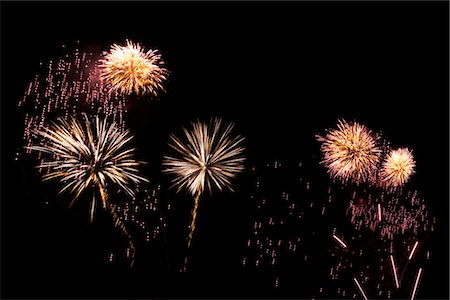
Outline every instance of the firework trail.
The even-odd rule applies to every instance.
[[[411,298],[409,299],[414,300],[416,295],[419,283],[422,275],[423,270],[421,267],[418,272],[415,280],[414,286],[411,296]]]
[[[59,193],[67,191],[75,195],[70,205],[87,189],[94,188],[90,212],[90,220],[93,221],[97,201],[95,195],[98,191],[103,209],[110,209],[115,223],[130,240],[130,248],[134,251],[134,246],[130,236],[117,215],[115,206],[108,202],[107,185],[111,184],[120,188],[130,196],[134,196],[134,191],[130,185],[148,181],[147,179],[139,175],[137,168],[141,163],[134,160],[134,149],[128,147],[133,137],[128,131],[122,132],[115,123],[108,123],[106,119],[102,120],[96,116],[92,121],[84,114],[84,122],[79,122],[73,118],[68,121],[61,119],[36,133],[42,137],[42,144],[31,146],[30,150],[50,155],[50,160],[45,160],[37,167],[47,169],[48,173],[42,176],[44,181],[58,179],[62,186]]]
[[[316,135],[317,140],[322,143],[321,148],[324,157],[321,163],[327,167],[329,175],[333,178],[337,178],[345,182],[349,181],[359,183],[368,181],[373,178],[376,171],[376,167],[380,159],[381,151],[378,145],[378,137],[375,135],[363,125],[356,122],[348,123],[344,120],[340,120],[337,125],[337,129],[330,129],[325,136]]]
[[[194,198],[194,206],[192,212],[192,219],[188,241],[188,250],[190,247],[195,228],[195,224],[199,199],[206,189],[210,192],[216,187],[220,192],[224,189],[233,190],[231,181],[236,175],[244,170],[244,165],[245,157],[242,155],[245,149],[242,145],[244,138],[240,136],[233,136],[232,132],[234,125],[233,123],[226,124],[219,118],[212,118],[209,124],[199,121],[191,123],[191,129],[183,128],[184,136],[184,140],[180,140],[176,135],[171,135],[169,145],[175,152],[176,156],[165,156],[163,162],[164,172],[174,175],[173,186],[177,186],[178,192],[186,188]],[[186,254],[184,266],[184,270],[186,270],[188,257]]]
[[[138,43],[135,44],[127,39],[125,46],[114,44],[112,45],[110,50],[101,61],[100,67],[102,72],[101,75],[109,87],[110,92],[118,92],[122,94],[129,95],[134,92],[139,95],[150,94],[157,96],[159,91],[164,91],[163,83],[167,78],[168,74],[168,70],[163,67],[164,63],[161,59],[161,56],[157,50],[150,50],[146,52]]]

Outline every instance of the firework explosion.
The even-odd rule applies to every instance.
[[[115,223],[130,240],[130,248],[134,251],[134,245],[128,232],[116,212],[116,207],[108,202],[107,184],[110,183],[119,187],[132,197],[135,193],[129,185],[147,181],[144,177],[140,176],[136,167],[141,164],[133,159],[134,149],[127,147],[133,136],[127,131],[123,132],[113,123],[109,123],[105,120],[100,120],[97,116],[91,123],[86,115],[84,115],[84,123],[79,122],[72,118],[69,122],[60,118],[57,123],[53,123],[49,128],[45,127],[37,133],[43,138],[41,145],[30,146],[30,150],[50,154],[52,160],[44,161],[37,167],[47,169],[47,173],[43,176],[43,180],[59,179],[62,186],[60,193],[68,191],[74,195],[71,205],[85,190],[92,187],[98,191],[103,208],[110,210]],[[93,221],[96,204],[96,193],[94,189],[90,212],[90,220]]]
[[[167,78],[168,74],[168,70],[163,67],[164,63],[161,59],[161,56],[157,50],[150,50],[146,52],[139,44],[135,44],[127,40],[126,45],[122,46],[117,44],[112,45],[110,50],[101,61],[102,77],[110,88],[110,92],[117,92],[128,95],[134,92],[139,95],[148,93],[157,96],[159,90],[164,91],[163,83]]]
[[[406,148],[399,148],[401,149],[394,150],[389,153],[383,163],[381,171],[381,178],[382,182],[386,187],[390,188],[394,188],[399,187],[405,184],[408,180],[413,173],[414,175],[415,162],[411,151]]]
[[[380,159],[381,151],[378,146],[378,138],[369,130],[363,125],[356,122],[352,123],[348,123],[343,120],[338,122],[337,129],[328,130],[328,134],[324,137],[320,135],[316,136],[317,140],[322,143],[321,148],[324,157],[321,163],[326,166],[331,177],[340,179],[345,182],[349,181],[356,182],[365,182],[372,179],[376,171],[376,167]]]
[[[405,184],[414,171],[415,162],[409,149],[390,150],[388,141],[381,139],[380,135],[375,136],[362,125],[356,123],[350,124],[340,121],[337,130],[330,130],[326,137],[318,136],[324,156],[322,163],[326,165],[332,178],[341,178],[343,184],[336,183],[328,188],[326,208],[330,212],[342,211],[347,202],[346,213],[349,217],[351,226],[345,225],[349,222],[338,215],[330,216],[322,215],[324,219],[332,218],[328,223],[345,224],[340,228],[333,227],[328,234],[328,242],[334,245],[328,249],[331,265],[327,272],[331,281],[319,289],[320,297],[334,297],[353,298],[360,297],[364,299],[379,298],[406,297],[411,295],[411,299],[415,297],[423,270],[423,266],[430,257],[426,241],[435,228],[436,219],[431,216],[423,199],[419,197],[417,191],[407,191],[394,188]],[[382,163],[381,156],[387,157]],[[317,205],[322,205],[319,199]],[[362,182],[369,183],[362,186]]]
[[[231,179],[244,170],[243,162],[246,160],[243,156],[244,148],[242,145],[244,138],[240,136],[230,136],[234,126],[233,122],[227,125],[219,118],[213,118],[209,125],[200,121],[192,123],[192,130],[184,128],[185,142],[173,135],[170,136],[170,141],[169,146],[176,152],[177,156],[165,156],[163,164],[166,168],[164,171],[175,176],[173,180],[173,186],[178,186],[178,190],[187,189],[194,197],[194,207],[192,213],[192,221],[190,227],[190,233],[188,239],[188,248],[189,250],[195,228],[195,224],[199,198],[207,188],[211,193],[214,187],[221,191],[225,188],[232,190]],[[187,261],[185,260],[185,270]]]
[[[141,164],[133,159],[134,149],[127,147],[133,137],[128,131],[122,132],[115,123],[110,123],[97,117],[91,123],[85,114],[83,124],[72,118],[69,122],[59,118],[57,123],[53,123],[50,127],[41,129],[38,133],[46,142],[41,145],[29,147],[33,150],[57,156],[57,160],[44,161],[37,168],[46,168],[50,171],[43,176],[43,180],[58,179],[63,184],[60,193],[68,190],[75,195],[73,202],[89,187],[95,186],[100,194],[103,207],[107,205],[107,196],[106,189],[108,181],[119,186],[131,196],[135,193],[130,187],[130,182],[135,184],[148,180],[139,175],[136,167]],[[91,207],[91,220],[96,206],[94,200]]]

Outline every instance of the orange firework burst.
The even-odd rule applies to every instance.
[[[399,149],[391,151],[387,156],[383,163],[381,171],[381,178],[382,182],[386,187],[391,188],[395,188],[404,185],[408,181],[410,177],[414,172],[415,167],[415,163],[414,158],[411,151],[406,148],[399,148]]]
[[[321,148],[324,157],[321,163],[326,166],[330,175],[334,178],[338,178],[344,181],[364,182],[372,178],[376,171],[376,166],[380,159],[381,151],[378,145],[378,138],[369,130],[363,125],[356,122],[348,123],[344,120],[338,122],[337,127],[339,128],[329,130],[325,137],[318,135],[316,137],[318,141],[322,143]]]
[[[128,40],[125,46],[114,44],[109,51],[101,61],[102,78],[110,87],[111,92],[117,92],[128,95],[134,92],[139,95],[150,93],[156,97],[159,91],[164,91],[163,83],[167,78],[168,74],[168,70],[163,67],[164,63],[161,59],[161,56],[157,50],[150,50],[146,52],[138,43],[134,44]]]

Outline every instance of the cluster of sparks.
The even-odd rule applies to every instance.
[[[364,228],[379,232],[381,238],[385,238],[392,240],[399,236],[409,233],[415,235],[422,234],[428,231],[434,231],[436,219],[431,219],[427,206],[424,200],[415,192],[408,191],[400,195],[383,191],[379,193],[373,190],[371,194],[359,195],[355,192],[349,202],[347,212],[354,227],[359,230]]]
[[[377,164],[380,161],[381,151],[378,145],[378,138],[369,130],[363,125],[356,122],[350,123],[342,120],[337,123],[337,129],[332,129],[327,133],[325,137],[318,135],[317,139],[322,143],[321,147],[324,157],[322,162],[328,169],[328,171],[333,178],[337,178],[344,181],[361,182],[365,182],[371,179],[376,171]]]
[[[167,78],[168,74],[168,70],[163,67],[164,63],[158,50],[148,50],[146,53],[140,45],[127,40],[126,45],[122,46],[123,45],[113,44],[110,50],[101,61],[101,67],[102,72],[101,77],[109,87],[111,93],[116,92],[127,95],[134,93],[138,94],[150,94],[157,96],[159,91],[164,91],[163,83]]]
[[[329,188],[329,196],[341,203],[345,197],[351,198],[347,210],[353,228],[337,233],[337,227],[332,230],[332,237],[335,242],[335,247],[328,250],[334,261],[329,273],[333,281],[337,283],[353,280],[358,293],[353,295],[367,299],[376,298],[394,298],[400,296],[414,299],[418,286],[413,283],[421,279],[414,276],[415,268],[419,264],[419,270],[423,270],[423,260],[430,259],[430,251],[426,249],[426,241],[430,233],[434,231],[436,219],[432,218],[426,207],[424,200],[417,196],[417,192],[390,193],[375,186],[366,191],[354,190],[349,186],[345,186],[346,193],[338,192],[333,188]],[[349,297],[352,291],[339,286],[336,290],[341,297]]]
[[[273,275],[270,280],[275,288],[282,289],[291,284],[297,284],[298,278],[283,278],[283,271],[296,269],[309,270],[312,266],[313,248],[312,244],[319,234],[317,227],[311,226],[321,215],[325,214],[325,206],[317,203],[313,192],[311,178],[308,178],[305,172],[305,166],[304,162],[298,162],[295,167],[289,163],[276,160],[268,162],[265,166],[252,166],[254,186],[249,196],[251,201],[255,206],[254,218],[252,219],[250,235],[246,243],[246,250],[240,262],[245,269],[265,271]],[[294,172],[297,176],[293,177]]]
[[[63,53],[58,59],[51,59],[45,64],[41,61],[40,70],[29,83],[23,96],[18,102],[18,107],[24,111],[24,129],[23,136],[26,153],[31,153],[29,147],[40,142],[40,136],[35,134],[35,131],[49,125],[49,121],[58,117],[67,119],[71,116],[75,116],[83,112],[90,116],[103,115],[117,123],[120,128],[124,129],[125,125],[124,115],[126,111],[125,98],[117,94],[111,94],[100,78],[99,63],[100,55],[93,51],[81,51],[78,44],[74,50],[68,50],[69,46],[63,45],[62,49]]]
[[[126,227],[133,230],[133,238],[136,242],[136,247],[151,247],[148,251],[155,247],[157,241],[162,238],[164,243],[166,243],[167,214],[172,208],[169,200],[162,201],[160,196],[161,190],[161,185],[142,182],[137,185],[134,197],[123,197],[120,192],[110,197],[116,208],[116,212],[118,217]],[[117,250],[112,249],[107,258],[109,263],[117,263],[118,260],[115,254]],[[132,252],[131,247],[127,247],[127,252]],[[138,241],[143,241],[143,244],[139,244]]]
[[[426,241],[430,233],[434,231],[436,219],[431,216],[427,209],[425,201],[415,192],[404,191],[391,191],[381,188],[377,185],[361,186],[349,184],[326,186],[314,183],[314,179],[304,176],[314,171],[309,166],[301,163],[295,168],[299,176],[291,178],[294,170],[292,163],[275,161],[267,164],[267,168],[253,167],[255,174],[255,188],[250,195],[250,201],[254,202],[256,210],[255,217],[251,224],[251,232],[246,244],[247,250],[242,259],[241,263],[246,269],[270,271],[272,284],[282,292],[284,288],[301,283],[303,292],[308,293],[308,289],[313,289],[312,295],[320,297],[364,298],[362,299],[408,297],[412,300],[416,297],[426,261],[430,258],[431,252],[427,249]],[[329,266],[322,271],[328,273],[329,282],[311,282],[308,277],[284,278],[283,271],[301,269],[305,272],[318,272],[310,263],[316,260],[329,261]],[[339,229],[331,225],[340,219],[342,224],[350,224]],[[346,208],[348,216],[341,214]],[[328,250],[323,253],[324,243]],[[325,284],[325,287],[316,285],[318,283]],[[320,225],[329,223],[331,227]]]

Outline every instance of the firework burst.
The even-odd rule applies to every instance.
[[[207,188],[211,193],[214,187],[221,191],[226,188],[232,190],[231,180],[239,173],[243,171],[245,158],[243,154],[245,148],[242,145],[244,138],[240,136],[231,136],[234,123],[226,124],[219,118],[213,118],[209,124],[199,121],[192,123],[192,129],[183,128],[185,138],[185,142],[173,135],[170,136],[170,141],[169,146],[176,152],[177,156],[165,156],[163,164],[166,168],[164,171],[175,176],[173,180],[173,186],[178,186],[178,190],[187,189],[194,197],[194,207],[192,213],[192,221],[190,227],[190,233],[188,239],[188,249],[189,249],[195,228],[195,224],[199,198]],[[186,255],[184,270],[186,269],[187,259]]]
[[[415,162],[411,151],[406,148],[399,148],[401,149],[394,150],[389,153],[383,163],[381,171],[381,178],[382,182],[386,187],[390,188],[394,188],[399,187],[405,184],[409,179],[412,174],[414,174]]]
[[[49,126],[36,133],[44,138],[42,144],[29,147],[33,150],[54,155],[56,159],[42,162],[37,168],[45,168],[50,171],[43,176],[43,180],[58,179],[63,184],[60,192],[69,191],[74,194],[74,201],[88,188],[93,186],[97,188],[104,208],[107,204],[107,196],[106,189],[108,181],[116,184],[127,193],[132,196],[134,193],[130,186],[131,182],[135,184],[148,180],[139,175],[136,167],[141,163],[134,160],[134,149],[127,147],[133,136],[127,131],[123,132],[119,130],[115,123],[110,123],[97,117],[95,117],[92,124],[84,113],[84,124],[72,118],[69,122],[59,117],[58,122],[53,123]],[[94,214],[95,205],[94,200],[91,207],[91,220]]]
[[[356,122],[348,123],[343,120],[338,122],[337,129],[329,130],[325,137],[318,135],[316,137],[318,141],[322,143],[321,148],[324,157],[321,163],[326,166],[330,175],[334,178],[338,178],[344,181],[363,182],[370,180],[376,172],[377,166],[382,152],[378,146],[378,138],[369,130],[363,125]]]
[[[118,186],[131,196],[135,193],[129,185],[147,181],[147,179],[139,175],[136,167],[142,164],[134,159],[134,149],[127,146],[133,137],[127,130],[123,132],[113,123],[108,123],[106,119],[102,120],[96,116],[91,124],[88,118],[84,113],[84,122],[79,122],[73,118],[69,122],[61,118],[36,133],[42,137],[41,144],[29,147],[33,151],[50,154],[51,160],[45,160],[37,167],[47,169],[47,173],[43,176],[43,180],[59,179],[62,186],[60,193],[67,191],[75,195],[70,205],[87,189],[92,187],[94,191],[90,211],[90,220],[93,221],[96,204],[95,190],[99,193],[101,202],[104,209],[108,208],[113,218],[115,225],[121,229],[123,234],[129,238],[129,246],[130,252],[129,256],[134,257],[135,248],[130,235],[116,212],[116,207],[108,201],[107,185],[109,182]]]
[[[134,92],[137,94],[150,94],[157,96],[159,90],[164,91],[163,83],[167,78],[168,74],[168,70],[163,67],[164,63],[161,59],[161,56],[157,50],[150,50],[146,52],[138,43],[135,44],[127,40],[126,45],[122,46],[117,44],[112,45],[110,50],[101,61],[102,77],[109,86],[111,92],[118,92],[129,95]]]

